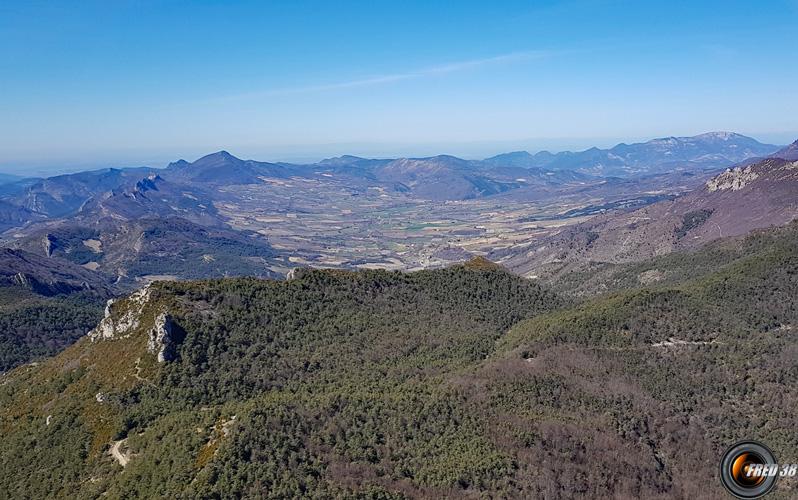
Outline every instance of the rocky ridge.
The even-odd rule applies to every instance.
[[[147,352],[156,355],[158,362],[172,361],[175,357],[174,345],[176,328],[172,316],[167,312],[166,307],[154,300],[153,286],[148,285],[124,299],[110,299],[106,305],[104,318],[100,321],[99,325],[87,334],[91,342],[106,341],[123,338],[127,338],[143,330],[146,331],[147,345]]]
[[[734,191],[737,191],[745,187],[748,183],[757,179],[759,174],[753,170],[752,165],[744,168],[738,167],[732,169],[728,169],[714,178],[707,181],[706,185],[709,192],[713,192],[720,190],[730,189]]]

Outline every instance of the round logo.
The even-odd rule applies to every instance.
[[[777,462],[771,450],[761,443],[754,441],[742,441],[731,446],[723,456],[721,463],[720,477],[723,485],[735,497],[743,499],[754,499],[763,496],[771,490],[775,484],[778,476],[778,467]]]

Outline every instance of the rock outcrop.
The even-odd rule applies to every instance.
[[[105,310],[105,316],[96,328],[87,334],[92,342],[130,337],[132,335],[146,335],[147,343],[147,351],[155,355],[158,362],[167,362],[176,358],[176,345],[180,339],[175,334],[178,330],[171,316],[164,310],[164,306],[155,304],[152,300],[153,296],[153,289],[148,285],[125,299],[112,299],[108,301]]]
[[[150,299],[151,293],[151,288],[147,286],[132,294],[128,299],[121,301],[109,300],[106,306],[105,312],[105,316],[97,327],[88,333],[89,338],[93,341],[123,337],[129,336],[140,324],[140,320],[144,307]],[[115,311],[117,304],[120,306],[124,305],[124,311]]]
[[[27,287],[28,288],[32,287],[30,278],[26,275],[21,272],[14,275],[13,279],[13,283],[19,286]]]
[[[43,242],[44,252],[46,257],[52,257],[53,252],[55,244],[54,238],[51,234],[46,234],[43,239],[42,244]]]
[[[737,191],[743,188],[749,183],[759,177],[759,173],[755,172],[752,166],[744,168],[737,167],[733,169],[728,169],[714,178],[707,181],[706,185],[709,192],[713,192],[719,190],[731,189],[733,191]]]
[[[150,353],[157,354],[157,361],[160,362],[170,361],[174,359],[175,355],[173,331],[174,325],[171,317],[167,313],[162,313],[155,318],[155,323],[148,333],[148,344],[147,348]]]

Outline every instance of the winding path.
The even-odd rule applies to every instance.
[[[127,438],[118,441],[114,441],[110,450],[110,454],[114,457],[123,468],[128,464],[129,460],[129,455],[121,452],[120,449],[123,444],[127,441]]]

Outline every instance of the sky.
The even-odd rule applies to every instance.
[[[574,149],[720,130],[736,131],[773,144],[789,143],[798,135],[798,0],[760,1],[434,1],[119,1],[44,2],[4,0],[0,5],[0,171],[33,174],[108,166],[161,165],[179,158],[190,160],[222,148],[247,159],[302,161],[347,153],[368,156],[419,156],[444,153],[476,158],[511,150]]]

